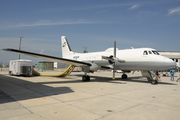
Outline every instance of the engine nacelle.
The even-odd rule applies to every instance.
[[[101,66],[96,65],[98,64],[92,63],[91,62],[91,66],[83,66],[82,68],[84,72],[93,72],[98,70],[98,68],[99,70]]]
[[[100,69],[100,66],[96,65],[98,64],[92,63],[92,67],[91,65],[89,71],[90,69],[90,72],[98,71],[96,70]]]

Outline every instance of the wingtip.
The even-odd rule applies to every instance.
[[[1,50],[7,51],[9,49],[6,48],[4,49]]]
[[[13,51],[17,49],[8,48],[5,48],[1,50],[8,51]]]

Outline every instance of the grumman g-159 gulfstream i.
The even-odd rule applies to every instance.
[[[86,74],[82,76],[82,81],[90,81],[90,76],[87,75],[87,73],[92,73],[100,69],[112,69],[113,71],[113,79],[115,79],[115,71],[118,70],[122,70],[123,74],[122,73],[122,78],[125,79],[127,78],[126,72],[135,71],[141,71],[143,76],[148,78],[148,80],[153,82],[152,72],[150,71],[154,71],[165,70],[176,66],[176,63],[172,60],[166,57],[160,55],[155,49],[147,48],[128,49],[122,50],[118,50],[116,47],[116,41],[114,41],[114,48],[110,48],[106,50],[101,52],[83,53],[77,53],[72,51],[65,36],[61,36],[62,50],[62,58],[46,55],[29,52],[20,50],[12,49],[2,49],[10,52],[14,52],[31,56],[50,60],[74,65],[75,66],[81,67],[83,72]]]

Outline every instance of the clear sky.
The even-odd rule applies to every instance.
[[[76,52],[83,52],[85,47],[87,47],[88,52],[103,51],[112,46],[115,39],[117,42],[117,48],[121,49],[145,47],[155,48],[159,51],[180,51],[180,0],[0,0],[0,49],[7,48],[12,48],[19,49],[19,45],[20,37],[23,36],[22,41],[22,50],[45,54],[54,56],[61,57],[61,44],[60,40],[61,36],[66,36],[70,45],[72,50]],[[18,59],[18,54],[7,52],[0,50],[0,62],[6,63],[10,60]],[[33,63],[37,63],[40,59],[21,55],[23,59],[32,59]]]

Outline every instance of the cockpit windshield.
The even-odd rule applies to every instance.
[[[157,52],[159,51],[154,50],[150,51],[149,49],[149,51],[145,50],[143,53],[143,55],[149,55],[147,54],[152,55],[150,54],[161,55]]]
[[[148,52],[146,51],[144,51],[143,55],[148,55]]]
[[[156,55],[161,55],[156,51],[151,51]]]

